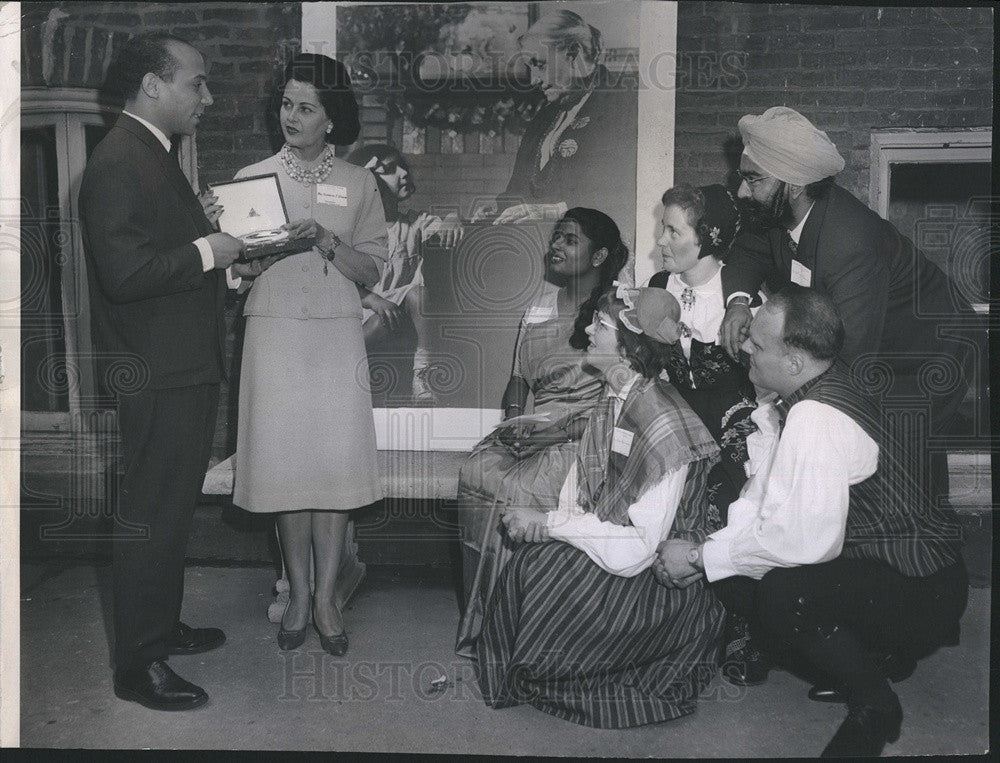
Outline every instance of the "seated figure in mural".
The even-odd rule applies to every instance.
[[[546,510],[555,507],[561,485],[572,462],[589,413],[602,391],[601,375],[583,365],[588,339],[586,334],[598,297],[612,286],[628,256],[616,223],[601,211],[574,207],[556,224],[545,257],[545,278],[539,294],[523,315],[515,348],[513,369],[501,402],[506,424],[480,442],[461,469],[459,487],[459,520],[461,524],[467,603],[458,634],[456,652],[469,657],[481,625],[482,608],[502,566],[513,549],[499,528],[498,506],[526,506]],[[529,423],[522,418],[530,395],[533,403],[532,415],[546,420]]]
[[[482,205],[473,213],[473,220],[494,216],[497,224],[530,220],[556,220],[563,214],[569,204],[602,208],[623,227],[626,240],[632,239],[636,173],[637,91],[620,86],[602,62],[603,45],[601,32],[570,10],[558,10],[539,18],[518,41],[527,63],[532,86],[540,90],[547,101],[528,124],[518,149],[512,174],[500,198]]]
[[[346,161],[371,170],[375,176],[382,200],[388,232],[389,257],[379,282],[370,289],[358,285],[363,310],[362,321],[365,341],[374,379],[387,372],[390,379],[399,379],[399,373],[382,366],[387,363],[405,373],[405,378],[412,378],[412,386],[394,387],[385,391],[392,395],[406,395],[410,389],[415,401],[434,402],[434,396],[427,379],[431,359],[427,345],[429,330],[423,308],[424,293],[423,266],[424,244],[436,235],[444,246],[453,245],[461,239],[462,231],[452,215],[444,220],[428,213],[399,209],[400,203],[412,196],[416,187],[404,157],[396,148],[383,144],[368,144],[353,150]],[[383,386],[373,381],[373,392]]]
[[[675,719],[694,711],[699,693],[714,678],[714,664],[723,627],[723,608],[698,575],[688,577],[682,586],[661,586],[653,569],[659,545],[671,538],[697,543],[711,532],[706,481],[719,452],[715,440],[680,394],[660,376],[679,334],[680,308],[673,296],[661,289],[619,290],[625,303],[612,291],[602,296],[588,334],[587,362],[606,379],[605,393],[592,410],[580,446],[552,512],[522,506],[505,508],[503,523],[511,541],[520,544],[501,574],[486,610],[477,652],[480,688],[487,704],[499,708],[526,703],[563,719],[598,728],[625,728]]]

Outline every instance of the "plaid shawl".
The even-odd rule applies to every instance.
[[[617,422],[613,420],[614,402],[607,388],[593,410],[577,456],[578,503],[586,511],[596,514],[600,520],[628,525],[628,509],[643,493],[660,482],[666,473],[701,459],[718,460],[719,448],[706,427],[672,386],[661,379],[638,379],[629,393]],[[629,456],[612,451],[612,440],[615,427],[633,433]]]

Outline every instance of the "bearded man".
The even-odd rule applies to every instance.
[[[844,323],[845,339],[839,357],[853,368],[854,377],[876,383],[885,403],[895,400],[930,419],[929,424],[917,421],[908,437],[914,445],[920,481],[939,504],[948,502],[947,454],[939,447],[931,454],[927,438],[948,436],[957,420],[959,407],[975,374],[976,343],[958,336],[956,330],[975,320],[971,307],[942,270],[920,253],[909,239],[835,182],[835,176],[846,164],[829,137],[792,108],[774,107],[759,115],[746,115],[738,122],[745,149],[741,157],[739,194],[760,216],[765,236],[745,235],[736,240],[721,277],[728,310],[720,330],[720,341],[734,357],[750,329],[750,300],[765,280],[773,292],[792,282],[829,295]]]

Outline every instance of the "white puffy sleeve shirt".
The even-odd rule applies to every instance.
[[[708,581],[739,575],[759,579],[772,568],[814,564],[832,560],[840,554],[845,536],[850,486],[869,478],[877,468],[878,446],[853,419],[829,405],[805,399],[790,407],[784,430],[779,435],[777,411],[772,403],[762,404],[750,415],[760,430],[748,437],[749,478],[738,499],[729,506],[727,526],[709,536],[703,548],[703,564]]]

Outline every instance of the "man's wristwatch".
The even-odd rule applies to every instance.
[[[702,560],[702,545],[698,545],[690,549],[687,555],[687,560],[690,565],[698,569],[703,571],[704,567]]]
[[[726,306],[727,309],[735,305],[741,305],[739,306],[749,307],[750,303],[750,299],[746,296],[740,295],[731,298]]]

